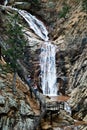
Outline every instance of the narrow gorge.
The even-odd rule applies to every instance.
[[[48,0],[24,0],[26,1],[20,0],[1,0],[0,5],[0,129],[3,130],[87,130],[87,52],[87,4],[86,0]]]

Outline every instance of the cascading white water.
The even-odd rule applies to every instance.
[[[41,69],[41,83],[44,96],[45,95],[50,95],[52,96],[57,95],[56,77],[56,72],[55,57],[55,46],[50,43],[52,42],[49,42],[48,32],[46,28],[42,22],[38,20],[35,16],[33,16],[29,13],[25,11],[21,10],[19,10],[19,14],[26,20],[30,27],[35,33],[36,34],[42,39],[44,40],[44,42],[42,46],[41,47],[40,63]]]
[[[8,3],[8,0],[4,0],[4,5],[5,7]]]
[[[41,72],[41,82],[44,96],[45,95],[47,95],[52,96],[57,95],[57,91],[56,80],[56,69],[55,65],[56,67],[55,62],[55,46],[53,45],[48,41],[49,42],[46,42],[42,45],[41,50],[40,60]]]
[[[48,39],[48,32],[46,28],[43,23],[34,16],[29,13],[28,12],[23,10],[19,10],[19,14],[26,20],[30,27],[35,33],[36,34],[45,41],[48,41],[49,37]]]

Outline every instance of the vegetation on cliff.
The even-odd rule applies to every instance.
[[[87,122],[87,52],[87,4],[87,0],[38,0],[32,1],[32,3],[30,7],[28,10],[25,5],[23,8],[31,12],[44,21],[49,31],[49,34],[50,38],[57,47],[56,60],[57,71],[57,75],[64,76],[68,78],[67,91],[67,95],[71,96],[70,100],[68,101],[72,109],[73,115],[72,115],[75,119],[82,120]],[[12,11],[9,9],[3,10],[3,7],[0,5],[1,10],[0,11],[1,18],[0,21],[1,22],[0,29],[0,43],[1,41],[1,37],[5,42],[16,43],[18,43],[17,53],[15,55],[14,53],[15,45],[14,43],[14,47],[11,43],[11,45],[13,48],[7,52],[6,51],[6,55],[11,54],[15,62],[20,55],[23,49],[23,45],[21,49],[20,48],[20,43],[25,43],[27,42],[20,39],[24,36],[20,33],[22,28],[17,23],[17,28],[13,27],[13,24],[9,24],[11,28],[8,29],[14,29],[7,31],[11,33],[11,35],[9,35],[9,39],[7,41],[7,36],[5,30],[6,30],[6,26],[5,22],[8,18],[7,14]],[[35,71],[39,73],[39,66],[35,59],[38,59],[38,55],[40,54],[40,48],[38,45],[35,52],[32,49],[32,53],[30,53],[30,47],[25,50],[29,51],[29,53],[27,56],[22,63],[26,66],[28,72],[30,72],[33,76]],[[31,36],[34,41],[31,43],[40,43],[37,36],[33,34],[32,30],[27,28],[27,24],[25,28],[24,26],[24,29],[31,32],[29,35]],[[18,119],[17,113],[18,115],[19,113],[19,119],[23,121],[20,114],[16,106],[14,106],[16,110],[16,119]],[[83,130],[87,129],[87,126],[82,125],[79,130]],[[15,7],[14,5],[17,4],[15,0],[12,6]],[[24,117],[26,114],[26,117],[31,116],[24,113]],[[25,24],[23,20],[22,20],[21,24]],[[33,54],[31,57],[27,57],[30,55],[29,54]],[[1,71],[0,76],[5,77],[3,76]],[[14,67],[12,68],[15,68],[14,63],[12,63]],[[36,64],[37,65],[33,66],[35,62]],[[4,88],[3,84],[2,83],[2,88]],[[35,58],[34,62],[33,63],[33,59]],[[1,99],[4,101],[2,96]],[[16,120],[15,119],[13,124],[14,124]],[[18,128],[20,123],[19,121]],[[40,7],[39,9],[36,7]],[[36,75],[37,81],[38,79]],[[7,115],[9,116],[9,112]],[[3,120],[5,119],[3,116]],[[0,71],[2,68],[1,66]],[[12,13],[14,12],[13,10]],[[14,110],[13,108],[12,111]],[[3,106],[3,102],[2,103]]]

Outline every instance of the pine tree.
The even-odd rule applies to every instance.
[[[13,81],[12,85],[13,91],[16,91],[16,78],[18,63],[17,65],[17,60],[22,57],[24,53],[23,52],[24,49],[27,42],[27,40],[25,38],[22,30],[23,30],[21,26],[18,24],[18,19],[19,21],[18,16],[18,14],[16,14],[12,17],[11,15],[10,17],[10,21],[7,25],[7,29],[6,31],[8,38],[6,42],[8,47],[8,49],[4,51],[4,55],[8,57],[10,60],[10,62],[7,62],[7,65],[11,67],[11,71],[15,72],[14,73],[13,77]]]

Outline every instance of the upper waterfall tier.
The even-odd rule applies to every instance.
[[[19,10],[19,14],[26,20],[30,27],[35,33],[36,34],[42,39],[45,41],[48,41],[49,40],[48,33],[47,29],[46,28],[43,23],[34,16],[29,13],[28,12],[23,10]]]

